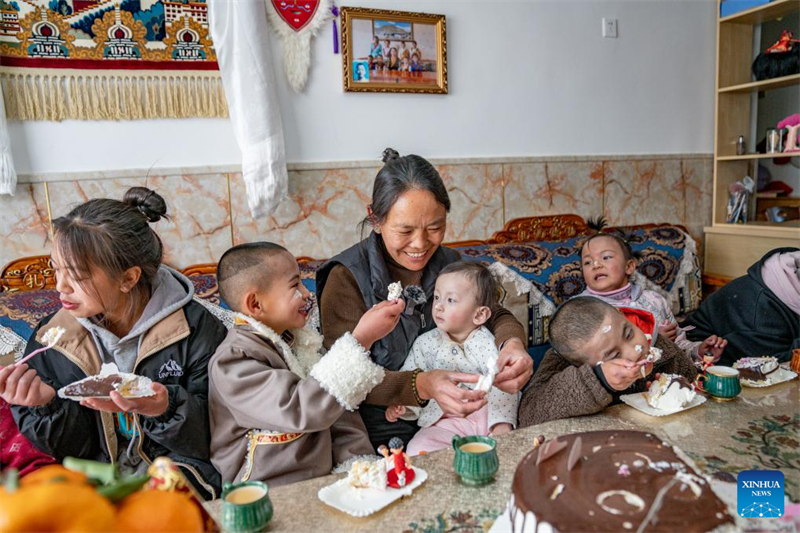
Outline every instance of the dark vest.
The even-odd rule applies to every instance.
[[[418,306],[410,316],[404,312],[397,327],[388,335],[373,345],[371,350],[372,359],[378,364],[389,370],[397,371],[401,368],[413,343],[419,335],[433,329],[432,308],[433,295],[436,278],[444,267],[460,259],[459,253],[440,245],[424,269],[421,284],[428,300],[421,310]],[[327,279],[333,267],[338,264],[345,266],[355,278],[367,309],[386,300],[388,296],[387,285],[398,280],[390,279],[380,236],[373,232],[366,239],[337,255],[324,264],[316,273],[316,286],[317,298],[320,302]]]

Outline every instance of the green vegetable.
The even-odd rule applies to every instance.
[[[19,487],[19,478],[17,469],[13,468],[6,470],[6,471],[3,477],[3,482],[2,484],[6,491],[9,493],[15,492]]]
[[[142,487],[149,481],[150,475],[135,475],[126,477],[111,484],[98,487],[97,492],[101,495],[107,498],[115,504],[134,492],[138,491]]]
[[[63,462],[63,466],[68,469],[85,474],[89,478],[103,485],[111,484],[119,479],[119,472],[115,463],[107,463],[80,459],[72,457],[66,457]]]

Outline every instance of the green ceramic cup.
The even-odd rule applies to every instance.
[[[455,435],[452,440],[452,445],[455,452],[454,461],[454,470],[465,484],[476,486],[484,485],[492,480],[499,467],[499,461],[496,450],[496,441],[490,437],[480,436],[472,436],[462,437]]]
[[[273,507],[268,494],[268,487],[265,483],[257,481],[250,481],[235,484],[227,483],[223,486],[221,522],[224,530],[233,533],[258,533],[265,530],[273,515]]]
[[[733,400],[741,392],[740,375],[738,370],[730,367],[722,366],[711,366],[706,369],[704,374],[699,375],[696,379],[696,385],[716,400],[723,401]],[[700,382],[705,381],[705,383]]]

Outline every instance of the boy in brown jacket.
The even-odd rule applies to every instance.
[[[550,324],[550,338],[553,348],[548,351],[521,399],[519,410],[519,426],[524,427],[558,419],[597,413],[618,399],[621,394],[644,392],[654,373],[680,374],[692,382],[697,372],[689,356],[668,339],[657,337],[654,346],[662,352],[659,360],[654,363],[645,363],[650,342],[640,328],[626,318],[622,312],[601,300],[591,297],[577,297],[563,304],[552,317]]]
[[[218,282],[221,296],[237,314],[235,326],[215,352],[209,365],[210,390],[209,405],[211,428],[211,462],[221,473],[223,482],[258,480],[280,485],[329,474],[333,466],[358,455],[374,453],[359,413],[353,412],[371,389],[383,380],[385,370],[370,360],[366,346],[370,346],[394,328],[404,307],[402,300],[380,303],[365,314],[354,331],[339,338],[323,358],[319,356],[323,337],[305,322],[312,307],[309,293],[300,282],[300,273],[294,256],[279,245],[261,242],[237,246],[225,252],[218,266]]]

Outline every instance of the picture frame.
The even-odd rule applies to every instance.
[[[448,94],[446,33],[446,19],[444,15],[353,7],[342,7],[340,12],[341,22],[342,62],[343,87],[345,92],[379,92]]]

